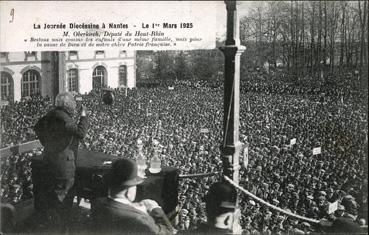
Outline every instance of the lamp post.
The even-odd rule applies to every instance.
[[[223,142],[221,146],[223,169],[223,174],[232,179],[237,185],[239,182],[239,170],[240,166],[239,157],[242,144],[239,140],[239,110],[240,88],[240,57],[245,48],[245,47],[240,44],[239,25],[239,21],[236,6],[237,5],[236,1],[231,1],[227,0],[225,1],[227,12],[227,30],[225,46],[219,49],[224,53],[225,59],[224,88],[224,102],[223,133]],[[238,206],[238,198],[237,200],[237,208]],[[237,220],[236,223],[240,223]]]

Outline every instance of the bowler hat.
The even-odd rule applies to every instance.
[[[136,162],[130,159],[120,159],[115,161],[112,165],[112,167],[108,175],[108,183],[110,187],[134,186],[139,184],[143,182],[144,179],[138,176],[137,173],[138,170]]]

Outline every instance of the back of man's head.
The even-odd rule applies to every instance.
[[[345,212],[353,216],[357,216],[358,214],[358,204],[355,200],[351,195],[346,195],[342,200],[342,204],[345,208]]]
[[[209,223],[214,223],[217,217],[223,214],[230,212],[234,212],[236,207],[236,203],[237,193],[236,189],[228,183],[224,182],[217,182],[211,186],[208,193],[205,197],[206,203],[206,210]]]
[[[73,113],[74,112],[76,108],[76,103],[73,94],[69,92],[62,92],[57,95],[55,99],[55,105],[56,107],[60,107],[65,109],[71,113]]]

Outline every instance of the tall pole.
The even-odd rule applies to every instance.
[[[233,179],[233,180],[237,185],[239,182],[239,167],[240,169],[239,157],[242,144],[239,140],[239,110],[240,88],[240,57],[245,48],[245,47],[240,44],[239,25],[239,21],[236,6],[236,1],[231,1],[227,0],[225,1],[227,12],[227,34],[225,46],[220,48],[224,54],[225,58],[224,93],[224,106],[223,129],[223,142],[221,146],[223,169],[223,174]],[[238,206],[238,198],[237,200],[237,208]]]
[[[66,75],[65,77],[66,72],[65,65],[65,52],[60,52],[54,51],[56,52],[51,52],[51,68],[53,80],[53,94],[52,98],[55,99],[56,96],[61,92],[66,91],[66,87],[65,83]]]

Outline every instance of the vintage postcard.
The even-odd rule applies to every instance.
[[[0,17],[1,127],[0,131],[1,183],[1,233],[44,234],[153,234],[208,234],[287,234],[334,233],[367,234],[368,208],[368,1],[221,1],[0,1]]]

